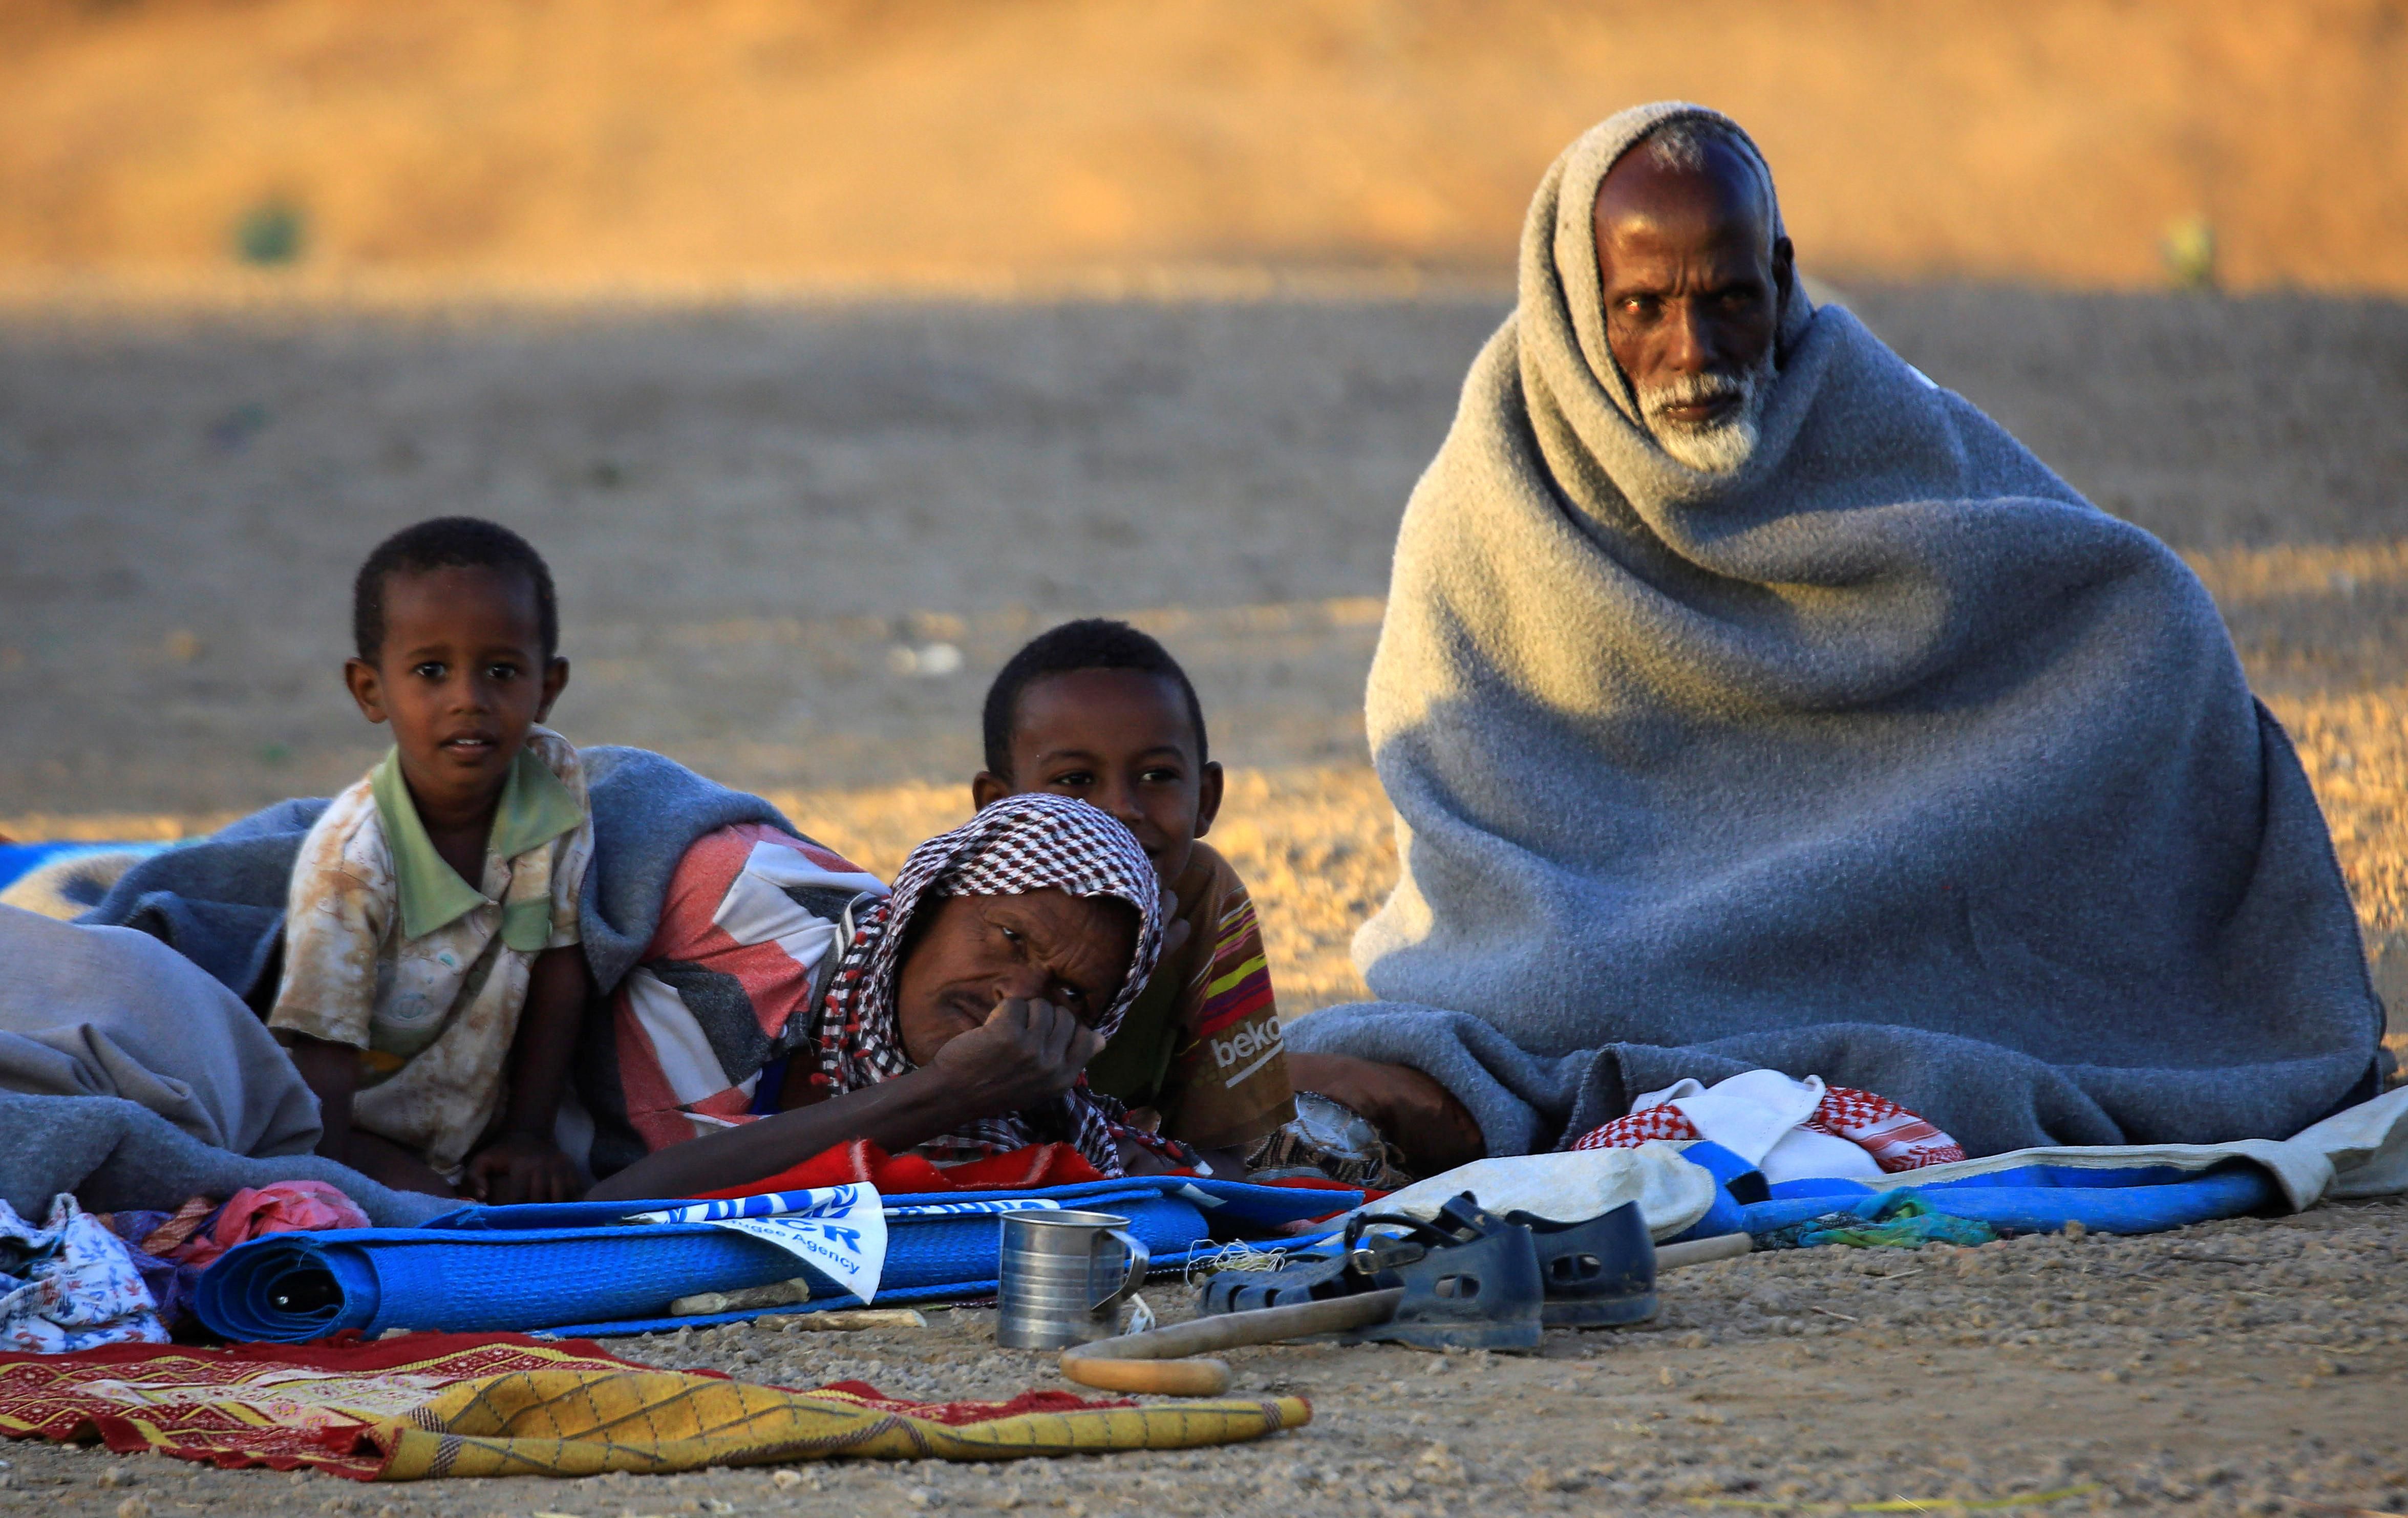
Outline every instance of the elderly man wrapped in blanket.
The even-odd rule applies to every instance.
[[[1320,1010],[1287,1031],[1294,1081],[1370,1117],[1425,1174],[1472,1157],[1570,1149],[1651,1094],[1773,1071],[1888,1098],[1980,1156],[2028,1147],[2280,1138],[2374,1091],[2380,1022],[2352,909],[2315,800],[2283,729],[2255,698],[2204,588],[2164,544],[2096,508],[1973,406],[1926,379],[1838,306],[1813,306],[1796,279],[1769,168],[1735,122],[1690,105],[1628,109],[1580,137],[1546,173],[1523,230],[1517,307],[1474,362],[1451,431],[1407,506],[1367,702],[1369,739],[1396,815],[1402,879],[1354,947],[1377,1001]]]

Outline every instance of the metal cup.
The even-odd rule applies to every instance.
[[[1074,1210],[1030,1210],[1007,1213],[1002,1220],[997,1343],[1008,1348],[1054,1349],[1111,1337],[1118,1333],[1119,1305],[1138,1292],[1151,1262],[1148,1247],[1125,1231],[1129,1220],[1108,1213]]]

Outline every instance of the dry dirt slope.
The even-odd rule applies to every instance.
[[[1813,6],[1742,0],[1704,7],[1621,0],[5,0],[0,20],[0,283],[38,292],[78,269],[187,289],[226,270],[237,217],[280,200],[306,218],[298,283],[371,277],[414,290],[443,286],[718,288],[741,280],[969,288],[1193,265],[1503,267],[1540,169],[1580,129],[1622,106],[1669,95],[1733,110],[1768,146],[1809,268],[1845,277],[1965,276],[2121,287],[2162,283],[2159,238],[2176,218],[2208,218],[2233,283],[2408,291],[2408,7],[2400,0],[1840,0]]]

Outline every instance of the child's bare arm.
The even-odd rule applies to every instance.
[[[352,1168],[390,1187],[447,1196],[455,1195],[444,1179],[402,1147],[354,1128],[351,1102],[357,1087],[360,1051],[349,1045],[281,1030],[278,1035],[305,1082],[318,1097],[322,1133],[315,1153]]]
[[[469,1195],[495,1204],[568,1201],[579,1194],[578,1173],[572,1162],[558,1149],[553,1136],[558,1111],[593,983],[582,948],[571,945],[543,951],[532,967],[526,999],[511,1051],[509,1089],[500,1129],[494,1139],[468,1160],[462,1183]]]
[[[324,1157],[347,1164],[351,1134],[351,1104],[357,1082],[360,1051],[342,1044],[288,1032],[280,1035],[300,1076],[318,1099],[322,1132],[315,1152]]]

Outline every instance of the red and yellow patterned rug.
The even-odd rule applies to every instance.
[[[927,1404],[890,1400],[860,1382],[796,1392],[704,1373],[662,1371],[626,1362],[586,1340],[543,1341],[517,1335],[420,1334],[385,1341],[206,1348],[125,1344],[64,1355],[0,1354],[0,1434],[102,1441],[122,1454],[145,1450],[228,1467],[310,1468],[361,1481],[523,1474],[564,1477],[794,1462],[825,1457],[986,1459],[1195,1447],[1242,1440],[1310,1422],[1311,1406],[1301,1398],[1236,1399],[1146,1406],[1033,1391],[1009,1402]]]

